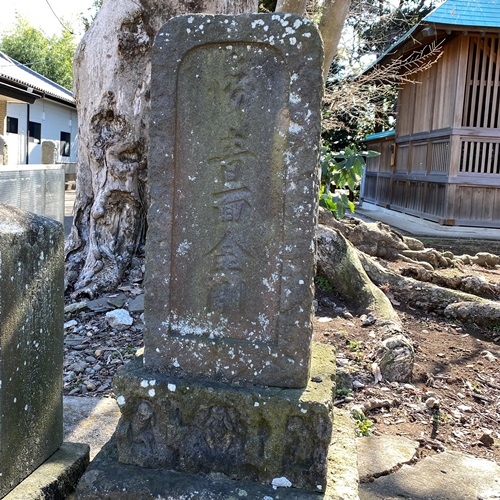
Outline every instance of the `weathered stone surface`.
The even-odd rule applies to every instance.
[[[236,481],[226,480],[218,477],[190,475],[172,471],[149,469],[118,463],[116,442],[114,438],[106,445],[93,461],[78,487],[77,498],[81,500],[109,500],[113,499],[126,500],[146,499],[155,500],[162,498],[166,500],[193,499],[227,499],[247,498],[252,499],[280,499],[311,500],[315,499],[336,500],[358,500],[358,473],[356,461],[356,448],[354,426],[352,419],[346,411],[335,409],[332,438],[329,450],[327,488],[324,494],[308,492],[294,488],[282,488],[274,489],[268,485],[245,481]]]
[[[257,481],[269,484],[274,478],[286,477],[294,487],[317,491],[325,491],[327,472],[327,456],[331,437],[332,401],[335,389],[335,354],[330,346],[317,345],[313,351],[313,365],[311,377],[318,382],[310,381],[305,389],[286,389],[252,386],[238,386],[216,382],[184,378],[152,372],[143,366],[141,358],[125,366],[114,378],[114,389],[122,414],[117,430],[118,454],[120,462],[146,467],[171,469],[191,474],[204,473],[221,473],[232,479]]]
[[[7,152],[7,143],[4,137],[0,135],[0,165],[3,165],[7,164],[8,157]]]
[[[246,481],[232,481],[213,475],[191,475],[163,469],[148,469],[119,463],[115,438],[108,442],[93,461],[78,487],[77,498],[81,500],[109,500],[113,499],[126,500],[157,500],[161,498],[168,500],[190,499],[205,500],[215,499],[224,500],[241,498],[258,499],[287,499],[304,500],[308,499],[343,500],[358,500],[358,473],[356,457],[356,440],[353,420],[349,413],[343,410],[334,409],[332,438],[329,449],[327,485],[325,494],[308,492],[294,488],[279,488],[275,490],[272,486]]]
[[[46,140],[42,142],[42,164],[55,164],[57,161],[57,146],[55,142]]]
[[[362,437],[357,440],[359,477],[361,481],[365,481],[371,478],[388,474],[404,464],[411,462],[415,457],[419,446],[418,442],[404,437],[387,435],[377,436]]]
[[[144,294],[141,294],[131,300],[129,304],[128,303],[128,308],[130,312],[143,312],[144,310]]]
[[[112,436],[115,431],[120,416],[120,412],[116,401],[112,398],[80,397],[66,396],[63,398],[64,420],[64,440],[74,442],[90,444],[90,457],[91,461],[95,457],[102,447]]]
[[[456,452],[449,451],[427,457],[413,466],[405,465],[396,473],[381,477],[370,483],[361,483],[360,488],[360,500],[375,500],[391,498],[403,498],[415,500],[460,500],[477,499],[483,500],[500,498],[500,466],[494,462]]]
[[[265,500],[283,499],[290,500],[345,500],[341,496],[326,496],[292,488],[283,488],[275,489],[271,486],[248,481],[234,481],[218,476],[192,475],[173,471],[144,468],[136,466],[118,463],[117,456],[116,442],[113,438],[103,448],[93,461],[80,482],[76,491],[77,500],[226,500],[234,500],[242,498]]]
[[[86,444],[74,443],[63,443],[57,451],[20,484],[4,497],[4,500],[32,500],[65,499],[74,491],[80,479],[89,463],[89,446]]]
[[[15,208],[0,205],[0,432],[0,497],[4,495],[33,471],[60,447],[62,440],[62,381],[63,359],[63,226],[52,219],[43,218]]]
[[[307,383],[310,357],[314,237],[320,124],[321,74],[322,51],[320,37],[311,21],[289,14],[227,16],[198,15],[177,17],[161,28],[155,43],[152,74],[152,114],[149,177],[151,201],[148,217],[145,322],[145,364],[149,370],[198,376],[234,383],[246,382],[285,387],[304,387]]]
[[[351,500],[359,500],[358,493],[358,486],[359,482],[356,445],[357,444],[356,429],[352,416],[348,411],[337,408],[335,408],[334,412],[332,438],[329,453],[327,486],[324,497],[326,499]]]

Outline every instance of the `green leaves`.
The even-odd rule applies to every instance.
[[[72,66],[76,45],[73,35],[64,29],[59,36],[48,37],[40,30],[33,27],[23,16],[18,16],[14,27],[10,32],[3,34],[0,43],[0,50],[15,60],[68,89],[72,90]]]
[[[355,146],[346,148],[345,151],[337,152],[331,152],[327,146],[323,146],[320,158],[321,174],[321,185],[319,199],[320,205],[330,210],[336,218],[342,219],[348,209],[352,214],[355,208],[352,198],[355,190],[360,181],[365,163],[367,157],[377,156],[379,153],[372,151],[367,151],[361,152]]]

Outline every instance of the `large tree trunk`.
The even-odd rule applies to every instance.
[[[117,285],[143,243],[146,229],[148,128],[150,71],[150,51],[157,30],[170,18],[176,15],[194,12],[229,14],[257,11],[258,0],[139,0],[107,0],[77,49],[74,66],[74,87],[79,117],[79,142],[77,178],[77,193],[74,214],[74,222],[66,249],[67,277],[76,294],[92,295],[99,290],[110,289]]]
[[[350,0],[325,0],[324,3],[319,28],[324,44],[324,51],[323,78],[326,83],[329,70],[333,60],[337,53],[338,46],[345,21],[349,12]]]
[[[278,0],[277,2],[275,12],[287,12],[296,13],[302,15],[304,14],[306,10],[307,0]]]

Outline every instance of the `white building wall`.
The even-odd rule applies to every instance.
[[[41,142],[48,140],[54,141],[58,146],[58,162],[76,162],[77,146],[77,133],[78,127],[76,109],[45,99],[37,99],[29,108],[29,121],[41,123],[41,141],[27,141],[28,125],[28,104],[7,103],[7,116],[18,118],[18,134],[5,133],[8,146],[8,165],[26,164],[26,150],[27,144],[29,151],[29,164],[40,164],[42,159],[42,151]],[[70,157],[62,156],[60,144],[61,132],[69,133],[71,138]]]
[[[6,133],[4,135],[7,144],[8,156],[7,164],[10,165],[26,164],[26,145],[27,123],[27,108],[28,104],[21,104],[7,103],[7,117],[18,118],[18,134]]]

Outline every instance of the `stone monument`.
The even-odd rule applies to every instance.
[[[57,145],[55,141],[45,140],[42,143],[42,164],[57,164],[57,158],[58,154]]]
[[[124,367],[114,379],[114,389],[122,414],[116,433],[116,442],[98,458],[79,486],[80,498],[96,498],[119,487],[135,498],[275,498],[275,488],[292,486],[286,498],[311,498],[325,493],[328,481],[328,456],[332,426],[334,355],[327,347],[311,350],[315,228],[317,207],[320,112],[322,89],[322,42],[311,20],[288,14],[247,15],[235,16],[188,15],[172,19],[158,32],[153,53],[149,175],[150,199],[146,256],[145,339],[144,356]]]
[[[88,462],[88,445],[63,444],[62,397],[64,279],[64,238],[62,225],[51,219],[40,217],[16,208],[0,204],[0,498],[42,498],[30,495],[43,490],[62,495],[70,493]],[[39,477],[36,487],[30,488],[19,484],[52,456],[53,461]],[[47,468],[53,479],[47,482]]]
[[[7,147],[7,143],[4,136],[0,135],[0,166],[5,165],[7,164],[8,160]]]

